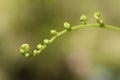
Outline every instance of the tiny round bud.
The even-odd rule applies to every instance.
[[[49,32],[53,35],[57,35],[58,32],[56,30],[52,30]]]
[[[26,58],[30,57],[30,55],[31,54],[27,53],[25,55]]]
[[[101,14],[98,12],[96,12],[94,16],[97,20],[101,17]]]
[[[94,16],[96,20],[100,25],[100,27],[104,27],[104,25],[103,20],[100,20],[101,14],[98,12],[96,12]]]
[[[25,53],[30,51],[30,47],[29,44],[24,44],[20,46],[20,51],[21,53]]]
[[[46,39],[44,39],[44,43],[46,44],[49,44],[50,42],[50,40]]]
[[[38,44],[37,47],[38,49],[42,49],[43,46],[40,44]]]
[[[34,50],[34,54],[38,54],[38,50]]]
[[[80,17],[80,19],[82,23],[82,24],[86,24],[87,20],[87,17],[84,15]]]
[[[40,53],[40,50],[34,50],[34,54],[33,55],[35,56]]]
[[[67,22],[64,23],[64,28],[68,30],[72,29],[71,28],[69,23]]]

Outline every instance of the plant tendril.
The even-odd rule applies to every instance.
[[[67,33],[67,32],[79,29],[83,28],[92,27],[98,27],[110,29],[116,30],[120,31],[120,28],[118,27],[117,27],[106,25],[102,22],[104,21],[100,19],[101,15],[99,12],[96,12],[94,16],[97,22],[97,24],[87,24],[87,17],[84,15],[80,17],[80,20],[82,24],[81,25],[73,26],[72,28],[68,22],[65,22],[63,26],[64,26],[65,29],[59,32],[57,32],[56,30],[52,30],[51,29],[50,34],[54,36],[50,39],[45,39],[43,40],[44,44],[42,45],[43,44],[39,44],[38,43],[37,48],[36,50],[33,50],[33,53],[30,49],[30,45],[28,44],[22,44],[20,47],[20,53],[27,58],[38,55],[39,54],[46,48],[51,44],[59,37]]]

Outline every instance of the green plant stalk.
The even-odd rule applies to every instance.
[[[100,25],[98,24],[89,24],[85,25],[79,25],[71,27],[72,30],[71,31],[83,28],[94,27],[100,27]],[[54,36],[50,39],[50,44],[55,41],[53,40],[56,40],[56,38],[63,35],[68,32],[70,32],[66,30],[66,29],[58,33],[58,35]],[[104,28],[116,30],[120,31],[120,28],[118,27],[111,26],[107,25],[105,25]],[[43,49],[47,47],[45,45]]]
[[[37,50],[35,50],[32,52],[30,52],[30,46],[28,44],[24,44],[20,47],[20,51],[22,54],[23,55],[26,57],[28,57],[35,56],[39,54],[47,47],[49,46],[47,45],[49,45],[55,41],[56,39],[57,38],[63,35],[68,32],[79,29],[83,28],[94,27],[106,28],[109,29],[116,30],[120,31],[120,28],[118,27],[106,25],[103,23],[103,20],[100,20],[100,15],[101,14],[97,13],[95,14],[95,18],[98,23],[99,24],[86,24],[87,20],[87,17],[84,15],[80,18],[82,23],[82,25],[78,25],[76,26],[70,27],[70,24],[67,22],[64,23],[64,27],[65,29],[59,32],[55,31],[57,30],[53,30],[52,29],[51,34],[53,34],[53,37],[50,39],[49,40],[47,39],[44,40],[44,45],[42,45],[42,47]]]
[[[94,27],[100,27],[100,25],[98,24],[89,24],[85,25],[79,25],[71,27],[72,31],[75,30],[83,28]],[[53,36],[50,40],[50,44],[51,43],[58,37],[61,36],[69,31],[65,30],[62,30],[64,31],[59,32],[57,36]],[[111,26],[107,25],[105,25],[104,28],[106,28],[120,31],[120,28],[118,27]]]

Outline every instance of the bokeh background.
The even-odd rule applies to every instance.
[[[43,43],[43,39],[48,38],[49,40],[52,36],[48,33],[51,29],[55,29],[59,31],[63,30],[63,23],[66,21],[71,23],[71,26],[81,24],[79,18],[83,14],[88,17],[88,23],[96,23],[96,22],[93,16],[94,12],[98,11],[102,14],[102,18],[104,19],[105,24],[113,25],[119,27],[120,27],[120,0],[0,0],[0,80],[120,80],[120,32],[115,30],[96,28],[88,28],[76,30],[66,34],[60,37],[52,44],[38,56],[27,59],[22,56],[19,51],[20,45],[24,43],[29,43],[34,50],[38,43]]]

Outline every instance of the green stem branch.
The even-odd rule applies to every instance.
[[[80,19],[82,23],[82,25],[78,25],[76,26],[70,27],[70,24],[67,22],[64,23],[64,27],[65,29],[59,32],[58,32],[55,30],[51,30],[50,33],[54,36],[50,39],[45,39],[44,41],[44,45],[39,44],[37,48],[37,50],[35,50],[32,52],[31,53],[29,44],[25,44],[21,45],[20,50],[21,54],[25,56],[25,57],[29,57],[38,55],[39,54],[47,47],[52,43],[59,37],[63,35],[68,32],[79,29],[83,28],[94,27],[106,28],[109,29],[116,30],[120,31],[120,28],[118,27],[117,27],[106,25],[103,23],[103,20],[100,20],[100,15],[97,11],[97,13],[95,13],[95,18],[98,23],[99,24],[86,24],[87,20],[87,18],[84,14]]]

